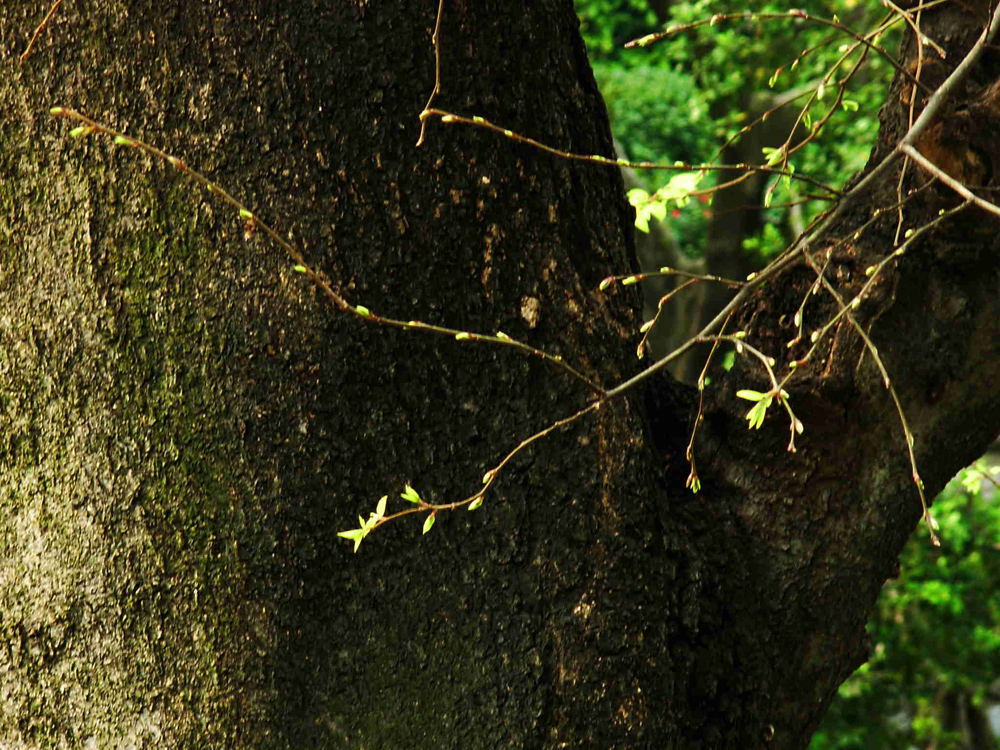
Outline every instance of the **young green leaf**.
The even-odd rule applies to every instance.
[[[703,176],[701,172],[684,172],[674,175],[666,185],[657,190],[656,197],[661,201],[673,201],[678,206],[684,206],[690,198],[690,194],[696,190]]]
[[[640,188],[633,188],[627,192],[627,197],[631,205],[638,208],[641,205],[649,201],[650,196],[648,192]]]
[[[746,417],[749,429],[759,429],[763,422],[766,415],[767,408],[770,406],[772,399],[770,396],[766,396],[760,400],[747,412]]]
[[[467,510],[472,511],[476,510],[483,505],[483,497],[480,496],[470,503]]]
[[[433,526],[435,522],[436,516],[433,512],[427,516],[427,517],[423,525],[422,534],[426,534],[430,531]]]
[[[647,208],[649,215],[650,215],[660,221],[666,220],[667,207],[665,202],[654,202],[649,204]]]
[[[772,166],[781,161],[785,156],[785,151],[781,148],[763,147],[762,152],[766,159],[766,166]]]
[[[367,532],[364,528],[359,528],[346,531],[338,532],[338,536],[345,538],[354,542],[354,552],[357,552],[363,539],[366,536]]]
[[[402,499],[415,504],[418,504],[422,502],[421,498],[416,490],[407,484],[405,487],[404,491],[401,495]]]

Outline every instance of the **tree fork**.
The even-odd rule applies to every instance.
[[[481,131],[427,121],[424,145],[414,147],[436,64],[430,41],[437,6],[245,3],[206,5],[102,2],[62,8],[20,71],[0,83],[0,106],[18,116],[0,135],[0,193],[2,286],[0,387],[0,499],[8,551],[0,597],[4,638],[0,741],[21,745],[153,743],[161,747],[803,747],[841,680],[864,658],[864,618],[920,512],[895,411],[862,340],[845,324],[789,389],[807,428],[797,454],[784,453],[785,429],[772,421],[750,434],[733,391],[759,382],[760,371],[740,367],[709,397],[696,448],[704,484],[698,496],[683,489],[693,391],[659,378],[644,396],[598,411],[598,421],[532,446],[478,513],[443,514],[430,537],[402,521],[379,532],[358,557],[335,534],[346,518],[408,481],[441,500],[464,496],[507,444],[580,407],[587,388],[510,353],[373,328],[333,313],[276,250],[173,174],[97,141],[69,149],[44,112],[56,102],[89,112],[202,168],[295,238],[308,259],[371,309],[463,330],[504,330],[542,350],[557,352],[602,383],[619,382],[631,372],[637,299],[595,292],[600,280],[628,268],[631,220],[616,170],[561,161]],[[999,425],[995,221],[968,209],[913,247],[855,313],[884,358],[907,412],[928,493],[983,450]],[[526,5],[444,3],[438,106],[487,118],[566,151],[612,156],[610,135],[569,4],[550,0]],[[837,245],[829,270],[842,289],[855,288],[895,244],[892,215],[841,246],[877,207],[896,203],[897,175],[885,173],[812,244],[813,253]],[[942,112],[936,142],[960,163],[997,164],[997,143],[962,107],[991,117],[997,57],[989,50]],[[781,352],[792,334],[784,325],[817,275],[807,262],[789,266],[737,312],[761,351]],[[984,27],[988,6],[925,10],[924,27],[958,62]],[[906,132],[905,77],[891,88],[872,165]],[[19,50],[38,22],[36,4],[15,0],[0,8],[0,37]],[[912,200],[906,222],[919,226],[963,199],[936,185]],[[820,322],[838,311],[828,294],[806,312]],[[911,165],[906,189],[929,178]]]

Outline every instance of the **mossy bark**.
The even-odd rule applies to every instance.
[[[4,76],[0,86],[0,525],[4,539],[0,586],[0,744],[22,747],[292,748],[801,747],[839,680],[858,662],[864,615],[915,517],[893,416],[868,369],[801,386],[817,437],[790,462],[781,454],[779,427],[748,435],[729,401],[714,402],[702,433],[705,491],[694,498],[682,488],[691,393],[665,382],[533,447],[512,465],[480,511],[443,514],[425,538],[417,522],[397,521],[368,538],[357,556],[335,533],[410,483],[434,501],[464,498],[502,454],[526,435],[579,408],[591,395],[577,381],[509,350],[378,328],[336,313],[282,253],[220,203],[162,164],[97,138],[72,141],[47,108],[69,106],[161,146],[232,190],[295,241],[350,299],[376,312],[478,331],[501,330],[571,360],[589,375],[613,384],[631,369],[638,297],[596,293],[600,278],[629,267],[630,217],[617,171],[560,161],[482,131],[430,122],[428,142],[417,149],[418,115],[432,86],[434,3],[123,2],[109,0],[64,4],[24,66],[15,61],[40,16],[37,2],[10,0],[0,8]],[[440,107],[478,114],[568,151],[611,154],[610,135],[569,2],[445,3]],[[995,432],[997,399],[974,396],[975,381],[996,373],[995,320],[979,278],[964,293],[979,294],[949,342],[978,372],[950,372],[947,393],[914,417],[934,487]],[[801,292],[801,273],[746,313],[764,340],[781,337],[779,307]],[[879,311],[889,357],[905,335],[889,301]],[[959,448],[940,449],[970,407],[979,417]],[[833,597],[852,574],[865,577],[845,605]],[[863,462],[858,484],[829,460]],[[983,264],[995,236],[965,251]],[[911,398],[916,388],[904,366],[900,387]]]

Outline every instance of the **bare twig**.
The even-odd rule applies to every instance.
[[[901,74],[912,77],[899,62],[886,52],[884,48],[871,42],[866,35],[862,36],[838,21],[812,15],[801,10],[792,10],[785,12],[756,13],[752,12],[727,13],[719,13],[707,18],[694,22],[670,27],[661,32],[650,34],[624,44],[625,48],[645,47],[677,34],[708,25],[715,25],[721,22],[736,20],[740,21],[748,19],[757,20],[792,20],[805,21],[829,27],[852,38],[858,43],[875,51],[884,58]]]
[[[24,51],[19,57],[19,63],[23,64],[30,55],[37,41],[48,26],[51,20],[64,0],[55,0],[43,20],[36,28],[27,46]]]
[[[483,487],[471,495],[461,500],[448,503],[431,503],[418,499],[413,506],[388,515],[373,516],[371,524],[367,528],[357,529],[363,533],[362,538],[386,523],[410,515],[425,513],[433,516],[442,511],[451,511],[466,507],[472,510],[478,508],[489,489],[495,484],[502,469],[522,451],[535,442],[547,436],[553,432],[569,425],[586,415],[599,409],[601,401],[594,401],[571,415],[556,421],[525,439],[507,453],[496,466],[486,472],[483,478]],[[349,537],[354,532],[342,532],[338,535]]]
[[[109,128],[80,113],[68,108],[55,107],[50,110],[53,115],[84,123],[70,133],[77,137],[99,133],[113,138],[116,144],[137,149],[163,161],[194,180],[214,195],[235,209],[241,218],[263,232],[276,244],[284,250],[295,265],[294,270],[305,275],[327,298],[336,308],[364,321],[404,330],[416,330],[450,337],[460,341],[485,342],[513,348],[543,360],[566,372],[601,397],[604,393],[602,386],[588,378],[557,355],[553,355],[514,339],[502,332],[491,334],[476,333],[412,320],[402,320],[376,314],[363,305],[353,305],[338,292],[324,274],[308,264],[300,250],[252,212],[239,200],[203,174],[191,168],[181,160],[152,145]]]
[[[431,93],[419,117],[421,127],[416,146],[421,146],[425,140],[426,126],[427,120],[430,115],[429,111],[436,97],[440,93],[441,85],[441,63],[440,32],[445,0],[439,0],[438,3],[432,39],[432,46],[434,51],[435,71],[434,85]]]
[[[919,44],[927,44],[933,48],[940,58],[944,59],[946,54],[943,48],[931,39],[923,32],[919,26],[919,21],[915,22],[909,13],[890,0],[881,0],[882,4],[894,13],[903,18],[913,31]],[[923,8],[917,10],[918,16],[922,12]]]
[[[696,494],[701,488],[700,476],[698,476],[696,463],[694,455],[694,445],[699,427],[703,420],[704,402],[704,392],[706,384],[706,377],[710,364],[721,340],[716,338],[713,342],[697,381],[698,397],[698,408],[692,424],[690,436],[685,452],[685,457],[691,469],[684,485]],[[722,324],[719,335],[724,334],[729,321],[728,317]]]
[[[629,285],[653,278],[664,276],[677,276],[694,280],[723,284],[732,288],[740,288],[746,283],[713,275],[696,273],[665,266],[654,271],[611,276],[607,277],[600,282],[599,289],[602,290],[606,289],[615,282],[620,282],[624,285]]]
[[[669,164],[646,162],[637,162],[597,155],[573,153],[558,149],[526,136],[521,135],[478,116],[469,117],[438,109],[427,109],[425,114],[439,116],[442,122],[448,124],[463,124],[482,128],[502,135],[512,140],[564,159],[617,167],[644,170],[696,172],[723,171],[757,172],[795,179],[812,185],[833,195],[839,195],[839,191],[812,178],[789,171],[764,165],[738,164],[694,164],[680,161]],[[711,193],[747,179],[747,174],[733,180],[702,191],[692,191],[687,195],[694,196]]]
[[[653,329],[658,323],[662,314],[671,298],[686,288],[698,283],[701,280],[694,277],[683,282],[660,298],[655,316],[651,320],[644,322],[641,328],[642,337],[636,349],[636,355],[638,359],[644,358],[646,345],[650,334]]]
[[[959,181],[949,175],[925,157],[911,145],[905,144],[901,146],[902,152],[915,161],[953,190],[968,201],[1000,217],[1000,207],[993,203],[978,196],[973,193]]]

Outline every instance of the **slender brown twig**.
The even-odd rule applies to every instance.
[[[441,88],[441,63],[440,32],[445,0],[439,0],[436,15],[434,28],[432,36],[432,45],[434,53],[435,70],[434,79],[434,85],[422,112],[419,116],[420,124],[420,131],[416,146],[421,146],[425,139],[427,120],[429,116],[428,112]]]
[[[30,55],[37,41],[43,32],[48,26],[51,20],[64,0],[55,0],[43,20],[36,28],[27,46],[24,51],[19,57],[19,63],[23,64]]]
[[[602,386],[588,378],[557,355],[553,355],[514,339],[501,331],[494,334],[477,333],[413,320],[403,320],[376,314],[363,305],[352,304],[337,290],[324,274],[307,263],[301,251],[283,237],[271,226],[262,220],[240,201],[216,183],[181,160],[152,145],[109,128],[74,110],[55,106],[49,111],[56,116],[84,123],[70,132],[72,137],[82,137],[96,133],[112,137],[116,144],[137,149],[165,162],[201,185],[211,193],[234,208],[242,219],[261,231],[286,252],[294,264],[293,269],[305,275],[327,298],[338,309],[364,321],[404,330],[414,330],[451,337],[459,341],[486,342],[516,349],[525,354],[539,358],[564,371],[582,383],[599,396],[605,394]]]
[[[902,152],[915,161],[942,182],[968,201],[991,213],[1000,216],[1000,207],[995,204],[980,197],[971,192],[968,188],[959,181],[953,178],[924,156],[912,146],[905,143],[901,148]]]
[[[757,172],[785,177],[808,183],[835,196],[839,195],[839,191],[812,178],[786,170],[764,165],[753,165],[745,163],[731,164],[694,164],[680,161],[669,164],[644,161],[638,162],[607,157],[595,154],[582,154],[560,150],[535,139],[521,135],[479,116],[469,117],[438,109],[427,109],[426,114],[439,116],[442,122],[448,124],[463,124],[482,128],[502,135],[512,140],[564,159],[611,166],[645,170],[696,172],[723,171]],[[747,179],[745,174],[729,182],[720,184],[706,190],[688,192],[689,197],[711,193]]]
[[[810,22],[829,27],[854,39],[857,44],[863,45],[876,52],[887,60],[899,73],[912,79],[912,75],[882,47],[871,42],[868,35],[860,35],[838,21],[812,15],[801,10],[793,10],[785,12],[773,12],[757,13],[751,12],[727,13],[719,13],[707,18],[686,24],[671,26],[663,31],[650,34],[624,44],[625,48],[646,47],[675,35],[701,27],[727,21],[752,19],[757,20],[786,20],[790,19]]]

